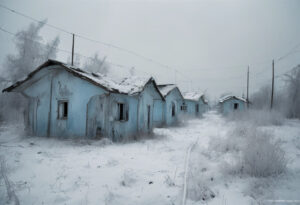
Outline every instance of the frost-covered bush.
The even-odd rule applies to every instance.
[[[232,114],[228,116],[228,118],[234,121],[241,122],[250,123],[254,125],[260,126],[275,125],[282,125],[284,120],[284,116],[282,113],[275,111],[271,111],[266,109],[258,110],[250,109],[244,112],[232,113]]]
[[[227,137],[222,140],[217,141],[215,140],[211,141],[210,146],[211,149],[221,154],[230,153],[234,160],[229,162],[224,162],[224,166],[222,170],[226,173],[233,174],[244,174],[249,175],[255,177],[267,177],[277,175],[283,173],[286,169],[287,163],[287,159],[285,153],[281,148],[280,141],[275,139],[272,133],[262,130],[257,127],[253,125],[249,125],[245,123],[237,123],[237,126],[232,131],[228,132]]]
[[[246,141],[247,143],[245,147],[242,151],[242,160],[243,166],[241,171],[246,174],[256,177],[267,177],[277,175],[283,173],[286,169],[287,164],[287,160],[285,154],[285,152],[281,149],[280,145],[280,141],[274,139],[274,138],[269,132],[262,131],[255,129],[251,135],[247,136]]]

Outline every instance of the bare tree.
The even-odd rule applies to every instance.
[[[100,59],[97,53],[96,53],[90,60],[86,61],[84,65],[84,69],[86,69],[88,71],[96,73],[107,74],[109,69],[109,67],[105,61],[106,59],[106,57],[105,57],[102,59]]]
[[[286,91],[288,99],[289,104],[288,105],[289,110],[288,111],[288,117],[295,118],[300,118],[300,74],[300,65],[299,65],[292,69],[292,70],[289,74],[285,74],[287,86]]]
[[[7,55],[1,72],[3,80],[1,80],[0,87],[1,90],[9,84],[13,83],[18,80],[22,79],[39,65],[45,61],[50,58],[56,58],[57,49],[59,42],[59,38],[57,37],[48,43],[44,45],[42,36],[40,34],[41,29],[42,29],[46,22],[46,20],[39,23],[32,23],[25,29],[20,31],[16,34],[15,39],[16,53]],[[0,119],[5,120],[10,120],[17,117],[17,115],[19,119],[22,115],[27,104],[26,100],[17,94],[12,94],[8,95],[5,93],[1,93],[0,102],[1,107],[0,110]]]

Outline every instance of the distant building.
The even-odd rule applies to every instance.
[[[184,103],[182,107],[182,110],[185,111],[188,116],[197,116],[195,117],[202,116],[208,109],[208,103],[203,94],[196,92],[188,92],[184,93]]]
[[[164,125],[168,126],[176,124],[179,120],[180,114],[181,116],[181,111],[180,109],[183,103],[183,97],[180,91],[176,85],[172,84],[166,84],[162,85],[158,85],[159,90],[163,96],[165,100],[166,101],[155,101],[154,108],[154,122],[156,126],[160,126]]]
[[[226,115],[235,111],[242,111],[246,109],[247,107],[247,100],[243,98],[231,95],[230,95],[222,97],[219,101],[219,105],[218,103],[219,110],[222,114]]]
[[[28,112],[26,116],[26,124],[31,133],[40,136],[101,138],[106,136],[114,141],[124,140],[142,133],[148,133],[152,131],[153,126],[154,102],[159,101],[164,102],[164,98],[161,94],[153,78],[143,78],[133,77],[124,79],[118,82],[100,74],[86,72],[82,70],[60,62],[52,60],[48,60],[28,75],[26,79],[17,82],[11,86],[3,90],[3,92],[18,92],[24,95],[29,101]]]

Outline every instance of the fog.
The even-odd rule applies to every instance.
[[[1,0],[0,4],[40,20],[47,19],[49,24],[62,28],[73,33],[133,51],[147,58],[139,57],[129,52],[79,38],[75,38],[75,51],[86,56],[93,56],[97,52],[100,58],[106,56],[109,62],[122,65],[126,67],[114,67],[114,72],[127,72],[129,68],[134,67],[138,75],[153,75],[159,83],[177,83],[183,91],[194,90],[206,92],[213,98],[218,97],[221,93],[231,92],[239,96],[246,92],[246,69],[250,64],[250,95],[266,84],[271,84],[271,61],[283,56],[300,43],[300,11],[300,1],[267,1],[249,0],[245,1],[229,0],[171,1],[100,1],[96,0],[82,1],[67,0],[63,1],[55,0],[42,1],[34,0],[21,1],[13,0]],[[0,7],[0,26],[11,32],[15,33],[27,27],[32,21]],[[295,52],[282,60],[275,63],[276,76],[276,88],[282,86],[282,82],[279,76],[299,64],[299,52]],[[47,43],[58,35],[60,39],[59,48],[71,51],[71,35],[46,26],[40,32]],[[15,52],[14,41],[13,37],[4,32],[0,31],[0,63],[2,67],[6,55]],[[67,62],[70,57],[68,53],[59,52],[56,59]]]

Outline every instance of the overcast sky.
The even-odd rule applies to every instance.
[[[278,59],[300,43],[300,0],[272,0],[268,1],[258,0],[229,0],[165,1],[161,0],[151,1],[139,1],[61,0],[0,0],[1,4],[40,20],[48,19],[48,23],[78,34],[130,50],[178,70],[178,72],[171,70],[125,52],[99,44],[76,38],[75,45],[75,51],[89,57],[97,52],[111,62],[124,65],[129,68],[134,66],[138,75],[152,74],[159,83],[177,83],[183,91],[193,90],[206,91],[211,97],[216,97],[225,92],[232,92],[239,95],[246,92],[246,73],[247,65],[250,65],[250,91],[253,92],[263,85],[271,82],[271,62],[273,58]],[[32,21],[0,8],[0,26],[14,33],[28,26]],[[71,50],[71,35],[60,32],[52,28],[44,27],[41,34],[46,42],[58,35],[61,40],[59,47],[66,50]],[[0,31],[0,62],[2,67],[6,54],[15,52],[12,36]],[[275,64],[276,76],[284,73],[300,62],[300,51]],[[66,62],[70,56],[59,51],[58,59]],[[124,68],[114,68],[114,73],[118,69],[123,72]]]

